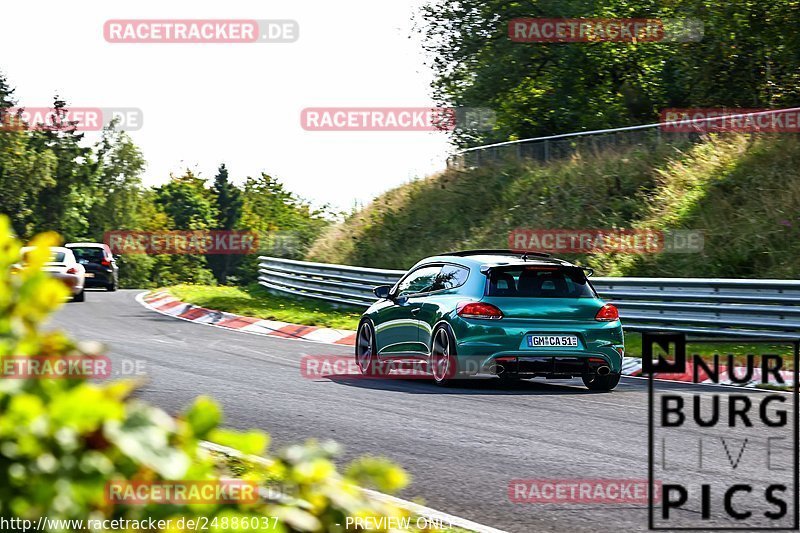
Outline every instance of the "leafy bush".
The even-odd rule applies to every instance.
[[[170,255],[122,254],[118,258],[120,288],[151,288],[163,285],[170,285],[182,283],[192,283],[214,285],[216,281],[205,257],[194,255]]]
[[[234,531],[234,518],[278,517],[270,523],[275,531],[343,531],[346,516],[407,516],[401,509],[368,500],[354,482],[393,492],[408,483],[404,471],[384,460],[368,458],[355,462],[341,475],[331,460],[336,447],[311,442],[265,458],[254,467],[238,472],[242,478],[265,484],[277,483],[289,498],[265,497],[257,503],[140,505],[109,503],[104,497],[108,480],[215,480],[230,472],[219,458],[199,445],[203,439],[236,449],[245,454],[264,454],[269,437],[260,431],[236,432],[221,428],[221,411],[213,400],[199,397],[184,415],[175,420],[157,408],[132,397],[137,385],[136,381],[92,382],[82,378],[46,379],[26,378],[0,380],[0,518],[40,519],[169,519],[200,517],[227,519],[227,527],[219,526],[211,530]],[[62,333],[40,331],[41,321],[62,305],[68,294],[64,287],[40,270],[48,255],[46,248],[59,242],[56,234],[39,235],[31,243],[38,247],[23,270],[12,273],[12,265],[19,260],[20,243],[11,237],[8,219],[0,216],[0,369],[9,357],[44,356],[58,358],[76,355],[98,358],[101,345],[75,342]]]
[[[122,288],[150,288],[155,286],[152,276],[152,271],[156,260],[151,256],[143,254],[128,254],[126,255],[120,255],[117,263],[119,267],[119,283]]]

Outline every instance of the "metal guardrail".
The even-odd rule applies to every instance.
[[[271,257],[259,256],[259,283],[268,288],[287,293],[329,301],[334,303],[367,307],[377,299],[371,290],[378,285],[394,285],[406,271],[378,269],[331,264],[299,261]]]
[[[797,114],[800,108],[780,109],[709,117],[684,121],[680,121],[681,126],[698,125],[697,131],[669,131],[670,122],[663,122],[600,130],[577,132],[489,144],[461,150],[450,156],[447,161],[448,168],[464,169],[502,161],[527,159],[545,162],[568,157],[586,150],[597,153],[610,147],[647,146],[663,143],[679,144],[696,142],[704,138],[708,128],[715,128],[714,124],[747,117],[759,117],[784,114]]]
[[[800,331],[800,280],[756,280],[684,278],[601,278],[590,280],[601,297],[619,308],[625,329],[630,331],[671,330],[697,335],[748,337],[777,337],[796,340]],[[299,261],[261,256],[259,260],[259,283],[271,290],[335,303],[364,308],[376,300],[372,290],[377,285],[395,284],[406,271],[368,268]]]

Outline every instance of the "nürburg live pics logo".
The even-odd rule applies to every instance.
[[[744,358],[724,355],[687,356],[687,341],[684,334],[656,332],[642,334],[643,371],[648,377],[649,400],[648,459],[650,492],[649,509],[649,529],[677,531],[749,531],[798,530],[798,419],[797,356],[800,346],[796,340],[750,339],[743,341],[748,347],[786,345],[793,347],[794,359],[778,354],[748,355]],[[793,369],[793,383],[789,383],[784,369]],[[660,499],[653,498],[655,482],[659,485]],[[703,339],[704,344],[722,341]],[[670,377],[672,381],[658,379]]]

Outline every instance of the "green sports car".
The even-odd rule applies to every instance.
[[[580,376],[589,389],[608,392],[619,383],[624,350],[623,332],[617,308],[601,300],[588,280],[586,269],[542,253],[501,250],[475,250],[443,254],[422,260],[413,267],[393,286],[379,286],[373,290],[379,299],[363,315],[358,328],[355,351],[356,361],[363,375],[384,376],[397,361],[411,361],[426,368],[437,384],[449,384],[457,379],[490,373],[508,381],[536,377],[569,379]]]

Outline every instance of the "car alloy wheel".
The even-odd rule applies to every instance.
[[[436,331],[433,339],[430,362],[431,372],[433,376],[434,380],[437,384],[447,384],[451,382],[456,373],[456,367],[457,363],[452,345],[450,336],[446,328],[442,327]]]
[[[371,324],[365,321],[359,326],[355,350],[356,362],[362,374],[370,376],[380,376],[386,374],[380,370],[380,363],[377,357],[376,350],[375,333]]]

